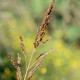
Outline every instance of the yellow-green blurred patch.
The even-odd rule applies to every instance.
[[[47,70],[46,68],[42,68],[41,71],[42,74],[46,74]]]

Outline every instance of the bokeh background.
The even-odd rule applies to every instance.
[[[36,52],[34,58],[41,52],[43,51],[47,52],[48,51],[52,48],[55,48],[55,50],[51,53],[43,60],[41,68],[37,70],[34,74],[33,78],[30,80],[80,80],[80,0],[55,0],[55,2],[52,14],[51,13],[52,20],[49,24],[46,32],[47,36],[44,38],[46,39],[50,36],[53,38],[43,46],[38,47]],[[48,7],[51,2],[51,0],[0,0],[0,80],[16,80],[16,70],[13,66],[13,65],[7,55],[9,52],[17,61],[17,53],[19,52],[21,56],[23,56],[20,45],[19,35],[21,35],[23,38],[27,54],[29,60],[29,58],[33,49],[33,43],[35,38],[36,30],[39,26],[40,27],[42,21],[44,17],[44,13],[45,13]],[[22,57],[22,76],[25,72],[25,68],[24,63],[25,65],[24,57]]]

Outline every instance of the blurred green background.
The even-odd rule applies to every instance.
[[[50,36],[53,38],[43,46],[38,47],[36,52],[34,58],[41,52],[43,51],[47,52],[48,51],[52,48],[55,48],[55,50],[51,53],[43,60],[41,68],[37,70],[34,74],[33,78],[30,80],[80,80],[80,0],[55,0],[55,2],[52,14],[51,13],[52,20],[49,24],[47,30],[47,35],[45,39],[46,39]],[[29,60],[29,58],[33,49],[33,43],[35,38],[36,30],[39,26],[40,27],[42,21],[44,17],[44,13],[45,13],[48,7],[51,2],[51,0],[0,0],[0,80],[16,80],[16,70],[13,66],[13,65],[7,55],[9,52],[17,61],[17,53],[19,52],[21,56],[23,56],[20,45],[19,35],[21,35],[23,38],[27,54]],[[22,76],[25,72],[25,65],[24,57],[22,57]]]

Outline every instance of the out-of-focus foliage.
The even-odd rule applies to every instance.
[[[46,36],[46,38],[50,36],[52,37],[52,40],[47,43],[44,46],[40,46],[37,50],[35,57],[37,55],[44,50],[47,52],[50,48],[54,47],[55,48],[54,52],[53,52],[46,57],[41,68],[35,72],[34,76],[33,76],[32,80],[80,80],[80,0],[55,0],[54,8],[51,16],[53,19],[49,25],[47,30],[48,36]],[[19,34],[20,35],[22,35],[24,41],[27,54],[27,55],[29,58],[33,48],[33,44],[37,27],[39,27],[43,18],[43,16],[49,5],[51,1],[52,0],[0,0],[0,80],[16,80],[16,71],[9,59],[7,55],[9,52],[17,61],[17,54],[18,52],[23,56],[20,46]],[[23,75],[25,71],[24,61],[23,61],[22,62],[23,66],[22,67]],[[23,60],[23,57],[22,59]]]

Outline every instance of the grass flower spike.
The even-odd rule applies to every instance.
[[[50,36],[47,40],[43,41],[44,35],[45,37],[45,32],[48,25],[52,18],[50,16],[51,13],[53,8],[54,0],[52,0],[52,3],[50,4],[48,9],[44,16],[44,18],[40,27],[41,28],[38,28],[36,33],[35,42],[33,44],[34,48],[31,54],[31,56],[28,63],[26,63],[27,62],[26,59],[27,60],[25,47],[23,41],[22,37],[20,36],[19,35],[20,39],[21,43],[20,42],[21,48],[23,52],[24,58],[25,56],[25,62],[27,65],[28,66],[24,65],[26,66],[25,74],[23,74],[21,72],[21,58],[19,52],[17,58],[17,63],[10,54],[8,55],[11,60],[11,61],[16,69],[17,69],[17,80],[30,80],[32,77],[34,73],[34,71],[36,71],[41,65],[42,60],[46,57],[44,56],[46,56],[55,49],[53,48],[48,52],[47,53],[43,52],[40,54],[34,59],[33,58],[35,52],[37,47],[40,45],[42,45],[49,41],[50,39],[51,41],[51,37]],[[21,76],[23,75],[24,77]]]

